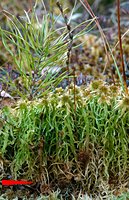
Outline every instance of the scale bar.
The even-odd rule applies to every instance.
[[[3,180],[1,181],[3,186],[7,186],[18,185],[29,185],[33,183],[32,181],[28,181],[16,180]]]

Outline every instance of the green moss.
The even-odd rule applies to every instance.
[[[43,173],[46,180],[49,176],[49,181],[56,180],[58,185],[62,179],[69,181],[79,173],[84,186],[83,191],[90,191],[91,184],[95,192],[100,184],[104,181],[107,185],[112,179],[114,182],[125,181],[129,170],[128,159],[128,148],[129,142],[128,137],[129,111],[122,111],[122,107],[118,104],[124,97],[120,94],[114,97],[113,93],[109,92],[110,96],[104,98],[111,99],[110,104],[106,101],[103,103],[99,102],[101,95],[88,90],[90,94],[86,97],[84,88],[80,88],[81,99],[76,98],[76,102],[74,102],[72,88],[69,92],[65,90],[58,95],[52,93],[48,94],[47,98],[33,101],[21,101],[17,103],[16,107],[10,108],[5,107],[2,111],[2,118],[5,122],[4,126],[1,126],[0,133],[1,137],[0,144],[0,151],[2,154],[3,159],[9,160],[11,173],[14,178],[29,178],[34,179]],[[71,173],[71,178],[67,178],[67,174]],[[74,103],[76,103],[76,111],[75,108]],[[75,184],[79,184],[78,180]],[[80,101],[84,101],[81,104]]]

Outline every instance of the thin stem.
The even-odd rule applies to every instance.
[[[65,22],[68,33],[69,39],[68,47],[67,56],[67,61],[66,61],[68,76],[68,88],[70,84],[69,76],[70,74],[69,66],[70,64],[70,59],[72,50],[73,40],[73,33],[72,33],[70,24],[69,24],[67,16],[64,14],[61,4],[60,4],[58,0],[56,3],[61,13],[63,18],[64,18],[64,22]]]
[[[29,0],[29,8],[28,12],[31,12],[32,10],[33,5],[32,0]]]
[[[120,19],[120,0],[117,0],[117,11],[118,25],[118,34],[119,40],[120,52],[121,62],[123,74],[123,79],[126,92],[126,94],[128,94],[128,90],[126,82],[125,68],[124,64],[123,53],[122,45],[121,34]]]
[[[73,69],[74,81],[74,110],[76,113],[76,83],[75,70],[75,66]]]
[[[95,18],[95,22],[98,28],[103,42],[105,51],[106,53],[108,63],[110,64],[110,59],[108,51],[109,47],[109,44],[108,44],[104,33],[99,23],[99,20],[98,19],[92,10],[92,9],[87,0],[84,0],[84,2],[81,0],[80,1],[80,2],[84,7],[86,10],[90,15],[94,20]],[[106,66],[105,67],[103,73],[104,73]],[[114,78],[113,80],[113,81],[115,85]]]

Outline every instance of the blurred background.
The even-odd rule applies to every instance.
[[[16,14],[14,15],[19,16],[24,15],[24,10],[30,12],[33,7],[35,4],[36,2],[37,8],[37,13],[40,15],[43,11],[43,4],[45,5],[46,9],[55,15],[58,15],[60,12],[57,6],[56,5],[56,0],[31,0],[25,1],[27,0],[0,0],[0,16],[1,24],[4,23],[4,17],[2,11],[3,10],[7,10],[13,14]],[[88,2],[96,15],[100,18],[101,25],[106,27],[108,24],[108,26],[116,23],[116,16],[115,18],[116,10],[116,0],[88,0]],[[76,7],[74,10],[74,19],[78,22],[83,21],[90,17],[83,7],[79,0],[62,0],[58,1],[62,4],[64,10],[65,9],[67,8],[67,12],[71,11],[74,6],[74,5],[76,1]],[[124,22],[121,23],[124,24],[125,20],[128,26],[127,20],[125,19],[129,19],[129,1],[127,0],[121,0],[121,12],[123,18],[124,16]],[[80,14],[82,15],[78,15],[78,13]]]
[[[6,18],[2,11],[5,10],[9,12],[18,17],[25,16],[25,11],[29,14],[35,5],[37,17],[42,20],[42,17],[45,12],[45,9],[55,17],[60,16],[57,26],[65,26],[64,20],[61,18],[60,11],[56,4],[57,0],[27,0],[29,1],[23,0],[0,0],[0,20],[2,28],[7,29]],[[81,42],[87,41],[84,47],[80,46],[78,49],[81,62],[78,63],[81,72],[83,68],[81,63],[90,65],[88,73],[92,73],[90,74],[97,73],[96,77],[100,77],[98,75],[105,67],[105,57],[104,48],[100,39],[100,32],[95,25],[94,30],[90,31],[91,36],[87,38],[88,37],[83,37]],[[118,40],[117,23],[116,0],[88,0],[88,2],[96,16],[97,16],[101,26],[108,40],[113,47]],[[71,22],[71,26],[75,27],[84,21],[91,18],[88,12],[84,8],[80,2],[80,0],[59,0],[65,13],[69,17],[74,6],[73,14]],[[126,31],[126,36],[129,36],[128,25],[129,27],[129,0],[121,0],[121,31],[123,35]],[[4,48],[0,39],[0,65],[3,66],[9,60],[9,56],[7,52]],[[126,37],[124,45],[124,54],[129,62],[129,54],[128,45],[129,37]],[[119,60],[119,50],[115,51],[117,60]],[[99,68],[99,72],[95,72],[95,67],[98,71]],[[102,70],[100,70],[101,64],[102,66]],[[98,38],[93,36],[99,36]],[[79,26],[83,29],[84,27]],[[84,0],[81,1],[84,2]]]

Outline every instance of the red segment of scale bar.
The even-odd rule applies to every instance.
[[[3,186],[7,186],[18,185],[29,185],[33,183],[32,181],[26,181],[18,180],[20,181],[16,180],[3,180],[1,181]]]

